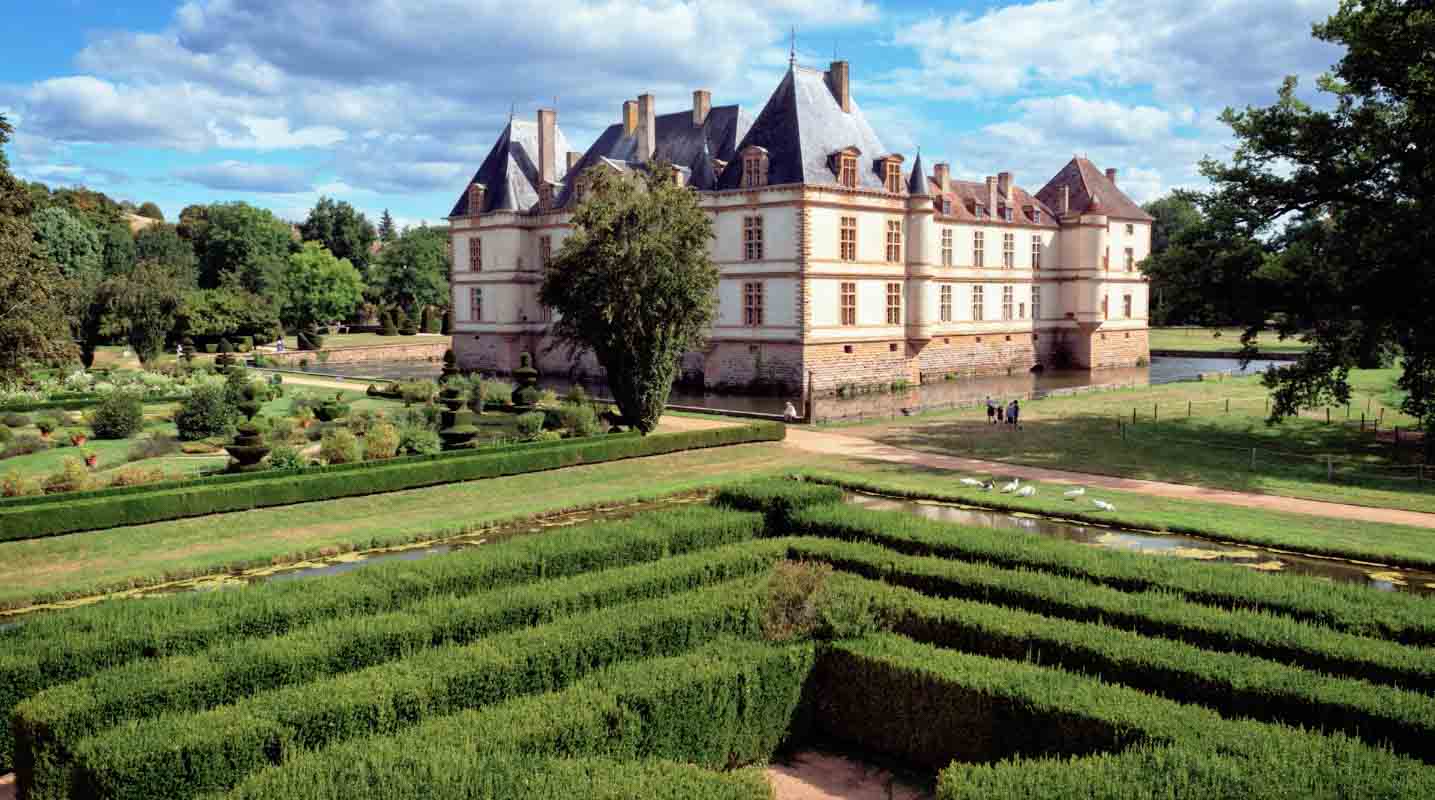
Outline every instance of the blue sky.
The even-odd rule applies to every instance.
[[[1196,161],[1229,153],[1229,134],[1218,118],[1224,107],[1270,103],[1283,75],[1296,74],[1307,88],[1340,54],[1310,37],[1310,24],[1332,13],[1337,0],[1181,3],[1164,0],[1055,0],[934,4],[869,0],[670,0],[646,3],[568,0],[531,4],[509,0],[51,0],[7,7],[8,47],[0,75],[0,108],[18,128],[9,153],[16,173],[54,185],[83,183],[122,199],[157,201],[171,220],[187,204],[242,199],[298,221],[322,193],[348,200],[375,217],[386,207],[403,223],[441,220],[514,108],[522,117],[556,101],[561,125],[573,147],[581,149],[618,116],[622,100],[651,91],[661,113],[687,108],[693,88],[711,88],[715,104],[740,103],[757,112],[786,69],[791,28],[796,27],[799,63],[821,68],[835,55],[851,62],[855,96],[889,150],[951,162],[954,176],[975,179],[1004,170],[1035,191],[1076,152],[1121,171],[1120,183],[1138,202],[1198,181]]]

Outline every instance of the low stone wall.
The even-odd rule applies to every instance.
[[[449,345],[448,337],[402,337],[407,340],[393,344],[363,346],[317,351],[287,351],[283,353],[262,353],[265,361],[281,367],[298,367],[301,361],[307,361],[310,365],[322,363],[329,365],[374,362],[401,361],[441,361]]]

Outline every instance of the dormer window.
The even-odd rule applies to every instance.
[[[485,185],[475,182],[470,185],[468,192],[468,207],[467,211],[469,216],[477,216],[482,213],[485,195]]]
[[[538,206],[540,210],[545,211],[549,210],[553,207],[554,201],[554,187],[552,183],[543,182],[538,186],[539,196]]]
[[[1002,217],[1006,222],[1010,222],[1014,221],[1014,215],[1013,208],[1009,206],[1002,207]]]
[[[829,154],[829,168],[832,169],[838,180],[838,185],[848,188],[857,188],[859,184],[858,159],[862,152],[856,147],[847,147]]]
[[[883,184],[885,191],[895,194],[903,194],[903,186],[901,168],[903,157],[899,155],[888,155],[878,160],[879,171],[883,178]]]
[[[768,153],[766,149],[756,146],[750,146],[742,152],[743,168],[742,180],[741,184],[743,188],[756,188],[768,185]]]
[[[1031,216],[1033,223],[1037,224],[1041,224],[1042,220],[1042,214],[1041,209],[1033,208]]]
[[[982,204],[977,204],[975,208],[975,215],[978,217],[987,217],[988,215],[987,207]]]
[[[942,198],[941,203],[941,213],[946,216],[951,216],[953,209],[951,198]]]

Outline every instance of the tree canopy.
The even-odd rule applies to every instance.
[[[260,295],[272,294],[278,287],[294,245],[291,227],[268,211],[240,202],[209,205],[200,211],[191,207],[186,209],[190,216],[181,215],[181,232],[188,230],[200,265],[200,285],[207,288],[230,284]]]
[[[198,285],[198,263],[193,247],[190,242],[180,236],[176,226],[160,223],[145,227],[134,236],[134,253],[136,261],[148,261],[161,264],[169,268],[183,289],[192,289]]]
[[[150,363],[163,351],[168,336],[175,328],[177,315],[183,299],[182,289],[170,267],[154,262],[139,262],[129,272],[109,278],[99,287],[96,296],[99,318],[98,332],[103,335],[123,337],[143,363]]]
[[[370,286],[384,304],[399,306],[409,310],[428,305],[449,305],[448,277],[451,260],[447,249],[448,234],[445,229],[423,226],[407,229],[381,251],[371,270]]]
[[[289,265],[282,282],[283,306],[281,317],[287,324],[303,329],[348,317],[362,301],[364,285],[357,269],[346,259],[339,259],[317,242],[303,243],[302,249],[289,257]]]
[[[0,381],[21,377],[28,361],[56,364],[75,358],[76,351],[60,297],[63,282],[57,266],[40,255],[30,220],[33,203],[30,189],[10,173],[4,147],[14,129],[0,113]]]
[[[1349,399],[1348,370],[1398,352],[1405,411],[1425,421],[1428,445],[1435,435],[1435,325],[1430,325],[1430,309],[1435,303],[1435,229],[1428,223],[1435,206],[1435,10],[1396,0],[1343,0],[1335,14],[1313,29],[1317,38],[1344,46],[1346,54],[1318,84],[1323,100],[1313,106],[1297,97],[1295,78],[1287,78],[1274,105],[1226,111],[1224,118],[1236,135],[1237,147],[1230,162],[1206,160],[1201,167],[1213,187],[1198,199],[1206,222],[1176,236],[1170,254],[1187,266],[1190,292],[1247,327],[1247,354],[1254,354],[1254,334],[1269,326],[1283,334],[1308,336],[1311,347],[1297,362],[1270,373],[1276,419],[1322,401]]]
[[[214,337],[232,334],[268,337],[276,335],[280,329],[276,305],[265,298],[235,287],[230,288],[193,290],[186,292],[177,314],[177,328],[181,335],[200,337]]]
[[[136,215],[164,222],[164,216],[162,211],[157,204],[151,201],[147,201],[142,204],[137,211]]]
[[[43,257],[57,266],[65,277],[93,286],[103,277],[104,246],[100,233],[83,218],[58,205],[52,205],[37,210],[32,215],[35,237]]]
[[[370,259],[370,249],[376,239],[375,229],[365,216],[346,201],[340,201],[324,196],[319,199],[306,220],[300,227],[302,237],[306,241],[318,242],[338,259],[347,260],[367,278]]]
[[[552,331],[572,352],[591,351],[606,371],[606,379],[625,421],[646,434],[657,424],[685,353],[698,348],[714,319],[719,273],[707,252],[714,234],[711,221],[698,205],[695,192],[673,183],[669,166],[657,163],[651,170],[622,175],[598,167],[582,176],[590,190],[573,215],[574,231],[547,267],[540,293],[541,302],[560,313]]]
[[[394,221],[387,208],[383,210],[377,233],[380,241],[386,243],[394,241],[398,236],[398,232]]]

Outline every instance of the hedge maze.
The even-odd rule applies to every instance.
[[[22,800],[77,798],[320,798],[769,798],[772,792],[758,766],[795,747],[829,747],[926,771],[939,798],[1435,797],[1435,602],[1413,595],[1389,594],[1220,565],[1098,550],[1035,535],[971,528],[842,505],[840,489],[795,481],[770,480],[730,486],[706,505],[575,527],[413,562],[387,562],[327,578],[259,585],[232,592],[113,602],[46,616],[0,634],[0,705],[11,722],[0,744],[0,772],[15,770]],[[780,575],[805,570],[813,577],[811,626],[798,635],[774,635]]]

